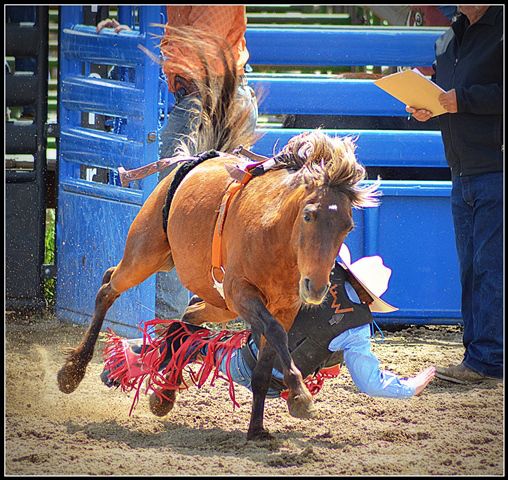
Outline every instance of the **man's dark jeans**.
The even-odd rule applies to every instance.
[[[463,342],[466,350],[463,363],[469,368],[481,374],[498,378],[503,378],[503,215],[503,172],[452,178],[452,208],[462,287],[462,314],[464,325]]]

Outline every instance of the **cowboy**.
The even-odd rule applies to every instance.
[[[324,380],[338,375],[341,365],[345,364],[359,390],[371,396],[404,399],[420,394],[434,377],[435,367],[429,367],[412,377],[402,378],[388,371],[379,369],[379,361],[370,348],[370,327],[373,321],[372,312],[389,312],[398,310],[379,297],[387,288],[391,270],[384,266],[379,256],[365,257],[351,264],[349,250],[343,245],[330,276],[330,295],[320,307],[314,309],[302,308],[288,334],[289,349],[295,363],[306,378],[305,382],[313,396],[321,389]],[[184,366],[197,361],[203,366],[196,376],[198,386],[202,385],[213,367],[216,371],[214,379],[222,373],[229,381],[251,389],[251,380],[261,339],[249,331],[236,332],[212,332],[206,328],[174,320],[163,322],[168,324],[164,334],[148,347],[149,337],[130,341],[111,336],[105,351],[105,366],[101,378],[108,387],[121,386],[125,390],[139,388],[146,376],[150,377],[153,392],[150,402],[151,411],[158,416],[165,416],[173,407]],[[288,398],[280,366],[275,362],[267,398]],[[371,280],[368,288],[365,281],[366,273]]]

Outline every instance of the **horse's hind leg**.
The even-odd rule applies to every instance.
[[[166,235],[162,228],[160,213],[162,201],[155,198],[146,202],[131,226],[127,239],[123,257],[117,266],[107,270],[103,277],[103,283],[96,296],[95,309],[92,321],[80,344],[71,351],[64,365],[58,373],[57,378],[60,390],[65,393],[70,393],[76,389],[84,376],[87,366],[93,355],[94,348],[106,314],[108,310],[121,293],[137,285],[156,272],[162,270],[171,270],[174,265]]]
[[[109,282],[114,271],[116,267],[111,267],[103,274],[103,278],[101,284],[102,285]]]
[[[111,288],[110,282],[107,282],[101,286],[96,296],[95,311],[92,322],[81,343],[74,349],[70,353],[64,365],[57,374],[57,378],[60,390],[65,393],[70,393],[76,389],[84,376],[88,364],[92,358],[95,344],[102,325],[105,314],[114,301],[120,294]]]
[[[163,268],[168,268],[173,265],[170,255],[156,255],[152,253],[142,258],[137,258],[130,255],[125,255],[121,262],[115,267],[109,269],[104,275],[105,280],[109,279],[100,288],[97,294],[93,319],[82,341],[76,348],[72,350],[64,365],[58,373],[57,377],[60,390],[65,393],[70,393],[76,389],[84,376],[88,364],[93,356],[94,348],[106,314],[113,303],[123,292],[137,285],[154,273]]]

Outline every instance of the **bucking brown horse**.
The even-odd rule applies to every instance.
[[[184,165],[174,170],[158,184],[131,224],[121,262],[106,271],[96,298],[95,312],[90,326],[80,344],[72,351],[58,374],[59,389],[67,394],[75,390],[84,376],[107,311],[120,295],[157,272],[175,268],[183,285],[203,300],[187,308],[183,320],[196,324],[207,322],[225,322],[239,316],[265,338],[252,379],[253,402],[247,439],[257,439],[269,436],[263,426],[264,404],[275,356],[279,356],[283,366],[284,380],[289,390],[288,405],[290,414],[299,418],[310,418],[315,410],[312,399],[288,350],[287,334],[301,305],[317,306],[325,299],[330,285],[329,276],[342,243],[353,227],[352,208],[376,205],[377,184],[360,186],[366,171],[356,160],[353,140],[332,138],[319,131],[309,132],[293,137],[276,158],[275,167],[258,176],[251,175],[248,182],[233,179],[231,171],[247,172],[245,158],[231,152],[239,145],[251,145],[254,140],[252,133],[247,131],[247,117],[235,94],[239,80],[228,54],[222,57],[225,74],[220,80],[206,76],[197,83],[201,94],[196,104],[202,119],[191,142],[182,142],[179,154],[183,157],[214,149],[220,154],[200,162],[185,175],[181,174]],[[201,42],[188,35],[184,42],[199,50]],[[172,195],[168,210],[168,190],[172,188]]]

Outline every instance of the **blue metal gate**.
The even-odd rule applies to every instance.
[[[160,114],[164,103],[160,66],[139,48],[140,44],[158,56],[158,39],[151,34],[162,35],[162,29],[159,25],[164,23],[161,7],[118,7],[120,21],[131,26],[132,31],[118,34],[109,29],[96,34],[95,26],[83,25],[83,6],[60,7],[60,37],[59,122],[60,126],[57,236],[57,284],[56,313],[59,318],[79,323],[88,323],[94,311],[95,296],[100,286],[104,271],[118,263],[122,256],[124,243],[130,225],[142,205],[155,186],[157,179],[153,175],[126,188],[120,186],[116,172],[118,165],[130,170],[158,159],[158,131]],[[139,322],[153,318],[155,301],[155,277],[151,277],[140,285],[123,294],[106,315],[106,325],[111,323],[119,334],[132,336]],[[100,78],[91,72],[96,65],[112,66],[112,78]],[[107,128],[101,130],[94,127],[93,116],[100,116]]]

